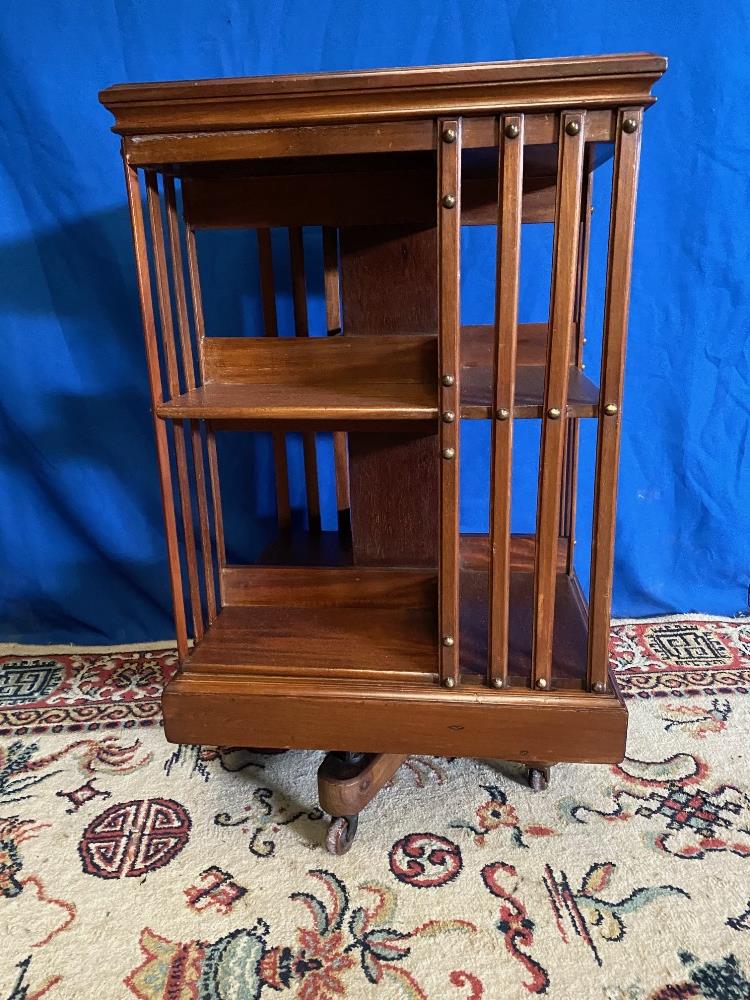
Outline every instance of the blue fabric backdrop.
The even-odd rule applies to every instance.
[[[0,397],[0,639],[27,641],[138,641],[166,637],[172,633],[159,499],[131,250],[117,142],[96,92],[115,82],[649,50],[670,56],[670,69],[657,89],[659,102],[646,118],[626,388],[614,608],[619,616],[693,610],[731,614],[747,610],[750,569],[749,324],[750,148],[747,101],[750,90],[748,7],[742,0],[726,0],[719,7],[696,0],[664,0],[656,4],[607,0],[448,2],[444,0],[333,0],[269,2],[218,0],[166,3],[162,0],[11,0],[0,6],[0,308],[3,314]],[[261,442],[223,459],[259,518],[236,543],[252,547],[274,510],[267,484],[268,450]],[[485,427],[465,430],[463,527],[478,530],[486,523]],[[464,316],[486,321],[492,247],[481,229],[467,236]],[[547,288],[535,285],[533,267],[524,281],[523,320],[544,318]],[[249,325],[257,311],[251,288],[231,301],[214,294],[216,315],[238,308]],[[527,472],[517,487],[516,528],[528,526],[535,484]],[[240,236],[221,247],[245,272],[252,246]],[[543,226],[528,237],[531,255],[549,253],[549,234]],[[601,309],[602,267],[593,268],[591,314]],[[607,223],[604,211],[594,214],[599,246]],[[247,528],[246,513],[233,508],[229,524]],[[534,449],[533,428],[524,426],[524,448]],[[216,266],[219,273],[232,284],[238,272]],[[585,577],[586,545],[582,537],[580,568]]]

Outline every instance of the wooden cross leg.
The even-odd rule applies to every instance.
[[[394,775],[409,755],[385,754],[361,754],[332,752],[327,754],[318,771],[318,794],[320,807],[332,816],[326,840],[326,847],[331,854],[343,854],[349,850],[356,834],[359,813]]]

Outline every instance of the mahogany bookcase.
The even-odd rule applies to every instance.
[[[121,135],[152,400],[180,668],[163,695],[165,732],[170,741],[328,750],[318,776],[321,805],[334,816],[326,843],[335,853],[349,849],[361,810],[410,753],[502,758],[527,764],[532,788],[544,787],[552,762],[617,762],[624,754],[628,715],[607,665],[618,453],[637,176],[643,116],[667,61],[646,53],[393,70],[111,86],[100,95]],[[232,564],[226,558],[216,436],[240,430],[271,434],[279,534],[254,565]],[[197,234],[205,229],[256,230],[264,322],[261,330],[209,329],[203,315]],[[612,156],[611,207],[599,385],[585,375],[582,364],[593,171]],[[494,322],[485,326],[460,325],[460,251],[462,226],[497,227]],[[460,426],[471,419],[491,424],[489,533],[459,534]],[[554,224],[549,314],[538,323],[518,325],[522,225]],[[513,429],[519,419],[540,422],[536,533],[516,536],[510,532]],[[574,572],[579,421],[598,422],[589,604]],[[332,431],[339,530],[321,531],[316,434]],[[272,229],[287,229],[295,336],[279,336]],[[301,434],[307,494],[304,528],[292,517],[286,445],[290,431]],[[308,317],[309,240],[320,239],[327,329],[312,329]]]

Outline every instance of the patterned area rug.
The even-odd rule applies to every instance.
[[[0,647],[0,725],[0,1000],[266,1000],[277,995],[302,1000],[509,1000],[536,995],[573,1000],[674,1000],[691,997],[736,1000],[750,998],[750,804],[747,751],[750,716],[750,621],[683,618],[617,624],[610,648],[632,716],[627,758],[619,767],[558,765],[548,791],[531,794],[514,766],[497,761],[413,757],[362,816],[358,838],[349,855],[334,858],[323,851],[326,820],[316,807],[315,773],[321,753],[256,754],[233,747],[177,747],[167,744],[160,727],[159,693],[176,666],[173,649],[57,652]]]

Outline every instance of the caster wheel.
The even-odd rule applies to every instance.
[[[325,842],[326,850],[332,855],[343,855],[349,851],[354,841],[358,825],[358,815],[346,817],[334,817],[329,825]]]
[[[549,781],[549,772],[547,769],[529,768],[528,773],[528,783],[533,792],[539,792],[547,789]]]

